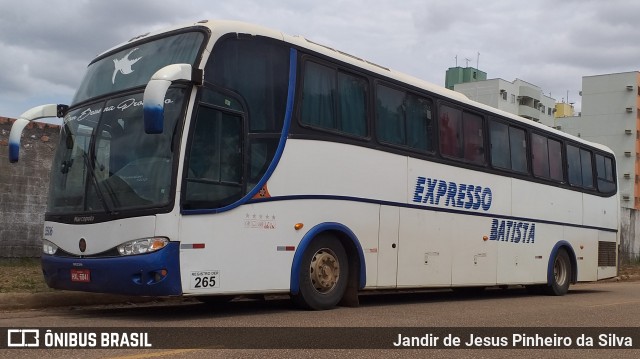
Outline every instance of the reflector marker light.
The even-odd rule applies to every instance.
[[[191,244],[182,244],[180,245],[180,249],[203,249],[205,248],[205,244],[203,243],[195,243]]]
[[[295,251],[295,246],[277,246],[277,251]]]

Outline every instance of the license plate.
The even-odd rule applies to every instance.
[[[74,282],[90,282],[90,270],[88,269],[71,269],[71,281]]]

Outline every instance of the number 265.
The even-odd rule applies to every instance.
[[[195,278],[195,288],[199,288],[214,287],[216,283],[216,278],[215,276],[211,276],[209,277],[199,277]]]

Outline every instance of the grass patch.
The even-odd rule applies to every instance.
[[[0,258],[0,293],[16,292],[21,293],[30,293],[51,291],[44,281],[39,258]]]

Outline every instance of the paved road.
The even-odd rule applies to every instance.
[[[364,295],[358,308],[341,307],[331,311],[315,312],[301,311],[292,307],[288,300],[275,298],[264,301],[249,301],[233,302],[217,308],[191,302],[110,306],[90,306],[21,311],[8,311],[0,313],[0,327],[8,328],[51,327],[87,327],[96,328],[139,327],[143,330],[158,330],[168,334],[173,331],[204,330],[199,328],[260,327],[326,327],[329,334],[341,333],[340,327],[396,327],[400,328],[467,327],[480,328],[481,334],[488,333],[485,327],[595,327],[607,334],[610,327],[635,327],[634,332],[640,334],[640,282],[582,284],[573,286],[568,295],[561,297],[529,295],[520,289],[490,290],[479,296],[460,295],[449,292],[434,292]],[[277,350],[208,350],[188,348],[180,349],[159,349],[156,341],[154,349],[138,350],[127,349],[75,350],[6,350],[0,353],[1,357],[24,358],[38,356],[42,358],[74,357],[83,358],[137,358],[263,357],[267,356],[290,357],[350,357],[359,358],[383,357],[390,358],[416,356],[472,358],[481,357],[512,357],[516,355],[543,357],[576,357],[583,358],[607,356],[637,358],[640,350],[623,350],[619,349],[549,350],[532,349],[496,350],[491,349],[469,350],[438,349],[372,350],[351,349],[318,351],[285,349]],[[256,337],[269,337],[273,331],[259,328]],[[316,332],[318,338],[309,338],[310,342],[322,343],[324,332]],[[314,335],[300,330],[296,337]],[[202,339],[197,334],[193,334],[193,340]],[[640,343],[633,342],[634,348],[640,348]],[[463,331],[466,341],[469,333]],[[349,334],[340,335],[349,339]]]

